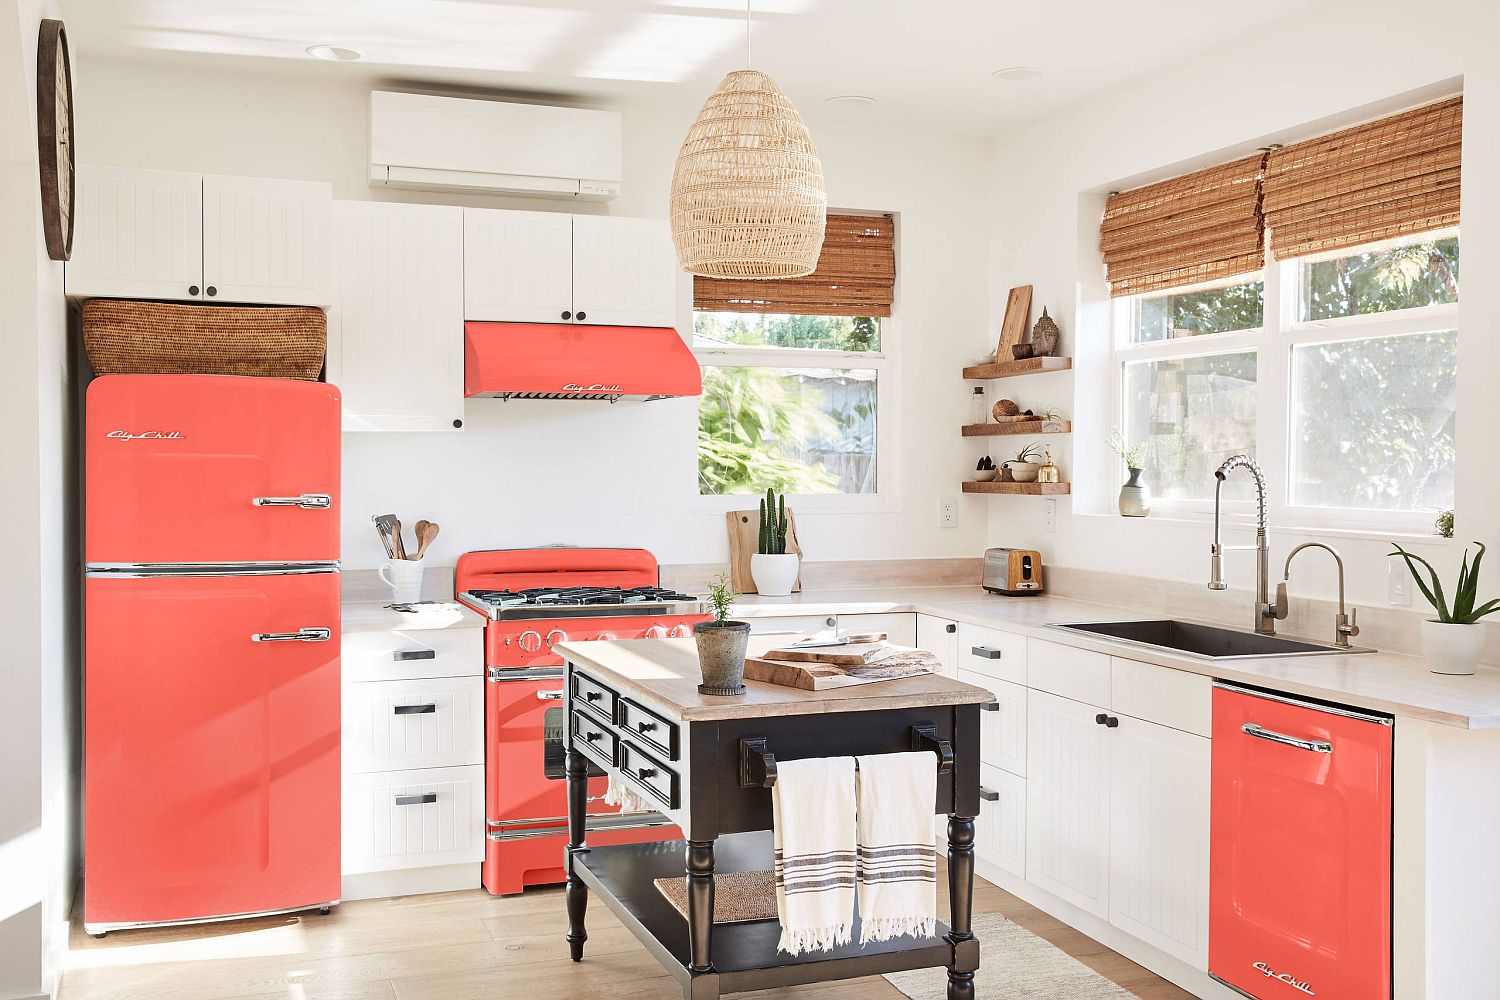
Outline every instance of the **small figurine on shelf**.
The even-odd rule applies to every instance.
[[[1032,350],[1030,356],[1037,357],[1048,357],[1057,355],[1060,344],[1060,331],[1056,323],[1049,316],[1045,306],[1042,317],[1037,320],[1032,329],[1030,346]]]

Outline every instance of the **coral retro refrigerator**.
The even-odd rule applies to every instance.
[[[88,932],[329,906],[340,893],[339,459],[341,397],[334,386],[294,380],[188,375],[99,376],[88,387],[85,418],[84,919]]]

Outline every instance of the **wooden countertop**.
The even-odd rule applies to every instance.
[[[623,693],[644,697],[672,710],[686,722],[882,710],[983,703],[995,700],[988,690],[937,675],[926,675],[816,692],[746,680],[746,694],[732,697],[706,696],[696,691],[701,678],[695,640],[691,638],[559,643],[556,649],[562,656]],[[753,657],[785,641],[785,637],[751,637],[749,651]]]

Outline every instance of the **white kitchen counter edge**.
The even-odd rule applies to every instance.
[[[1052,596],[1005,598],[972,586],[804,592],[786,597],[742,596],[735,604],[732,617],[743,619],[784,616],[884,613],[920,613],[1226,680],[1460,728],[1500,730],[1500,668],[1482,667],[1471,677],[1431,674],[1420,657],[1382,652],[1254,659],[1215,662],[1153,650],[1047,627],[1050,622],[1122,620],[1146,617],[1145,612]]]

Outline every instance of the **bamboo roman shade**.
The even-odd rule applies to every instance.
[[[1260,154],[1109,196],[1101,229],[1101,248],[1113,297],[1202,282],[1261,269],[1264,265],[1263,226],[1260,208],[1260,182],[1265,156]]]
[[[887,317],[891,315],[895,277],[893,228],[890,216],[828,215],[822,251],[814,273],[802,277],[763,279],[722,279],[694,276],[694,308],[701,311],[717,311]]]
[[[1284,259],[1455,225],[1459,222],[1462,122],[1461,96],[1272,151],[1266,167],[1263,202],[1271,246],[1277,258]]]

